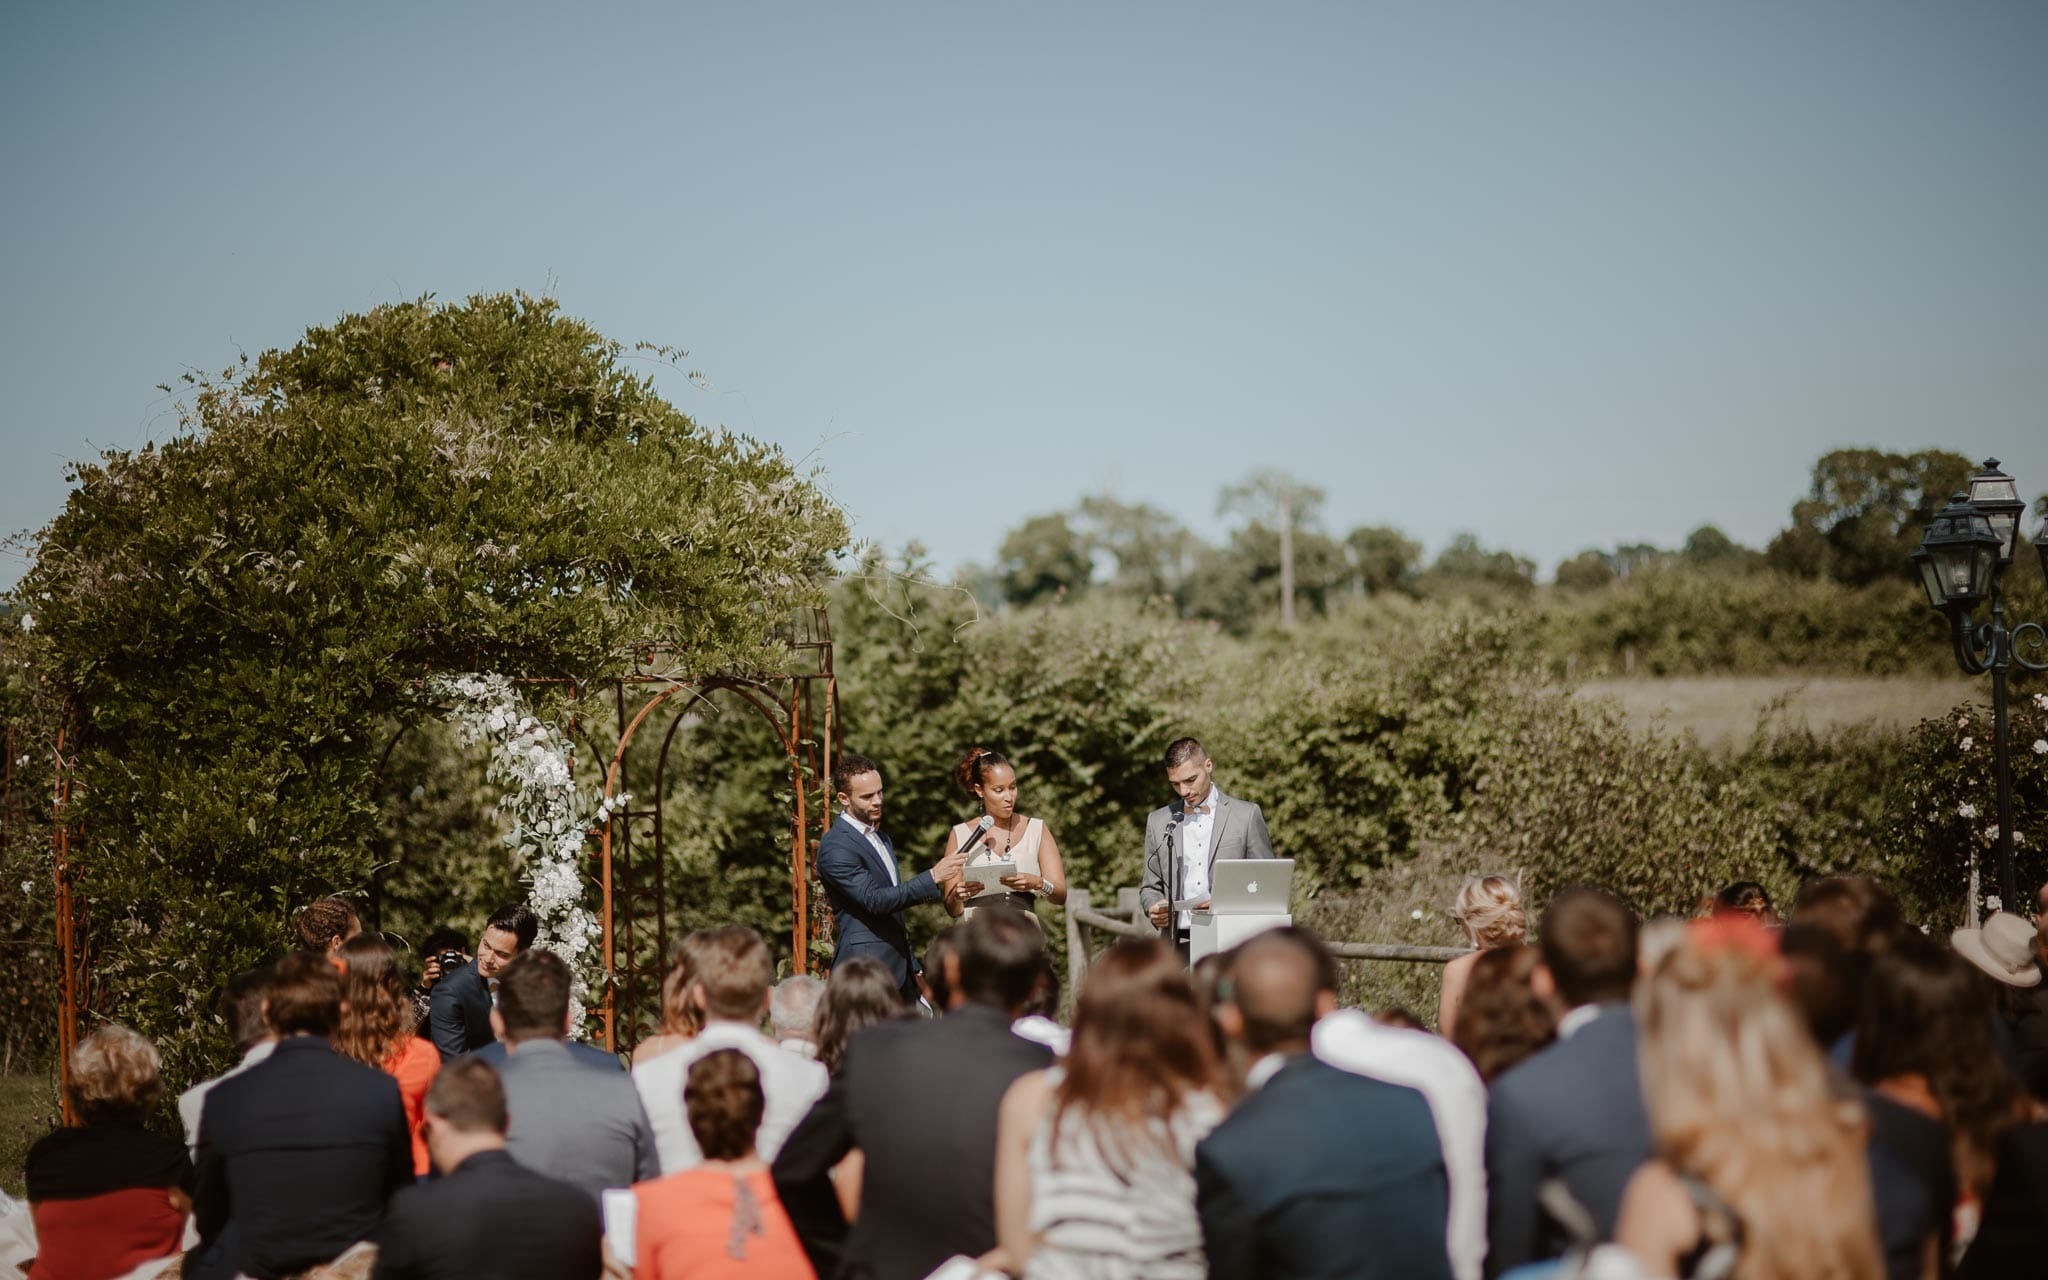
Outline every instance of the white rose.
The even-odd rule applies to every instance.
[[[1973,804],[1964,803],[1959,805],[1956,811],[1958,816],[1968,820],[1977,817],[1977,809]]]

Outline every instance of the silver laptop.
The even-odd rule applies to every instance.
[[[1289,908],[1294,861],[1290,859],[1245,859],[1241,860],[1219,860],[1212,865],[1212,912],[1219,914],[1253,915],[1260,914],[1286,914]]]

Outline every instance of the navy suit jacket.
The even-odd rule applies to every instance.
[[[1524,1263],[1560,1255],[1569,1243],[1538,1207],[1537,1191],[1544,1181],[1556,1178],[1593,1217],[1603,1239],[1611,1239],[1626,1184],[1635,1170],[1653,1154],[1640,1080],[1635,1019],[1627,1004],[1604,1005],[1594,1020],[1503,1074],[1490,1091],[1486,1132],[1489,1238],[1486,1272],[1495,1276]]]
[[[1195,1149],[1197,1204],[1211,1277],[1215,1280],[1451,1280],[1447,1246],[1448,1183],[1440,1142],[1427,1100],[1416,1090],[1346,1072],[1301,1052],[1249,1096]]]
[[[596,1280],[601,1271],[601,1218],[596,1200],[574,1186],[524,1168],[503,1150],[472,1154],[446,1177],[401,1193],[393,1202],[380,1231],[375,1280],[466,1280],[487,1276],[497,1280]]]
[[[200,1242],[184,1273],[198,1280],[244,1273],[265,1280],[327,1262],[377,1230],[392,1192],[413,1183],[411,1138],[395,1079],[335,1053],[324,1038],[294,1035],[281,1041],[267,1060],[219,1083],[206,1097],[200,1126],[194,1211]]]
[[[431,990],[429,1020],[430,1035],[444,1063],[496,1042],[489,1020],[492,1007],[488,983],[478,972],[475,959],[441,978]]]
[[[920,968],[912,950],[903,919],[903,910],[912,904],[942,902],[943,892],[927,870],[894,885],[878,851],[851,819],[842,814],[828,829],[820,842],[817,869],[835,914],[837,945],[833,962],[834,969],[852,955],[870,955],[888,967],[899,987],[907,987]]]

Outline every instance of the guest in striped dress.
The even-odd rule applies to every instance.
[[[1191,1169],[1195,1146],[1224,1116],[1217,1090],[1217,1059],[1185,970],[1165,943],[1146,938],[1121,942],[1090,968],[1079,994],[1070,1053],[1062,1066],[1020,1078],[1005,1096],[999,1123],[996,1193],[1000,1262],[1012,1272],[1036,1280],[1201,1280],[1207,1273]]]

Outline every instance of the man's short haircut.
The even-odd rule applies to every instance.
[[[539,923],[538,919],[530,909],[523,904],[511,904],[501,908],[492,915],[486,925],[486,930],[502,930],[514,934],[519,951],[523,952],[531,948],[537,936]]]
[[[465,1134],[486,1133],[506,1134],[508,1127],[508,1113],[502,1082],[496,1070],[488,1063],[473,1056],[464,1056],[443,1066],[434,1079],[425,1101],[426,1110],[446,1122],[457,1131]]]
[[[1629,999],[1638,970],[1638,923],[1632,912],[1610,893],[1587,886],[1570,886],[1555,894],[1546,909],[1541,923],[1540,952],[1563,1000],[1571,1007]]]
[[[879,765],[869,757],[856,754],[850,754],[842,757],[833,774],[834,789],[836,794],[850,794],[853,783],[857,778],[869,774],[880,774]]]
[[[266,966],[235,975],[224,985],[221,1002],[221,1012],[239,1054],[267,1038],[269,1029],[265,1019],[264,1004],[272,979],[273,967]]]
[[[1243,1043],[1255,1056],[1284,1045],[1306,1042],[1316,1021],[1317,996],[1323,988],[1324,974],[1332,963],[1327,949],[1315,935],[1293,926],[1261,932],[1234,949],[1223,987],[1244,1021]]]
[[[734,924],[714,929],[694,931],[690,947],[692,979],[703,991],[709,1018],[757,1024],[774,979],[775,967],[773,954],[758,932],[746,926]]]
[[[684,1089],[684,1108],[690,1127],[705,1160],[742,1160],[754,1150],[756,1137],[766,1107],[758,1067],[744,1052],[727,1048],[708,1053],[690,1065]]]
[[[470,940],[457,930],[441,925],[428,933],[419,945],[418,954],[422,961],[436,957],[443,951],[452,950],[468,953]]]
[[[777,1038],[782,1040],[799,1039],[815,1043],[815,1029],[817,1010],[826,985],[814,976],[796,975],[780,982],[771,993],[769,1012],[771,1025]]]
[[[163,1094],[160,1056],[151,1042],[139,1033],[118,1024],[107,1024],[96,1029],[73,1049],[68,1062],[67,1096],[85,1123],[114,1122],[140,1123],[147,1117]]]
[[[293,925],[301,947],[308,951],[325,952],[333,940],[346,938],[352,924],[357,923],[357,916],[348,903],[337,897],[328,897],[302,907],[294,916]]]
[[[567,962],[550,950],[533,950],[522,952],[499,973],[498,1009],[504,1023],[507,1039],[514,1043],[540,1038],[563,1038],[573,984]]]
[[[281,959],[274,968],[265,998],[267,1005],[266,1022],[279,1037],[302,1033],[331,1037],[339,1027],[342,992],[341,975],[325,957],[307,952],[295,952]]]
[[[1173,741],[1166,750],[1164,761],[1164,769],[1171,770],[1191,762],[1197,762],[1206,758],[1206,752],[1199,741],[1191,737],[1183,737]]]
[[[1038,960],[1032,991],[1023,1008],[1025,1014],[1057,1020],[1061,1002],[1061,979],[1050,954],[1042,951]]]
[[[1008,1013],[1016,1013],[1029,999],[1038,974],[1039,959],[1044,950],[1044,936],[1038,925],[1021,911],[998,902],[980,907],[954,934],[959,959],[960,993],[971,1002],[992,1006]]]

